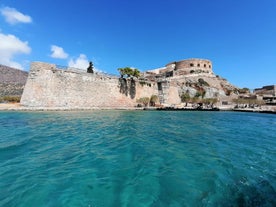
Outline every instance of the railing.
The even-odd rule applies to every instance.
[[[67,70],[68,68],[68,66],[56,65],[55,64],[56,68],[56,69],[63,70]]]
[[[64,66],[60,65],[56,65],[56,69],[60,70],[64,70],[69,71],[80,73],[87,73],[87,70],[86,69],[82,69],[73,67]],[[101,71],[94,70],[94,74],[98,75],[99,76],[114,78],[118,78],[119,76],[119,75],[108,73]]]

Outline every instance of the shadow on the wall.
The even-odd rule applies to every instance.
[[[121,93],[127,96],[128,92],[128,88],[127,81],[125,78],[119,78],[119,82],[120,92]]]
[[[119,78],[119,83],[120,93],[121,93],[127,96],[129,95],[132,98],[130,99],[134,99],[136,95],[136,82],[132,79],[128,80],[125,78]]]
[[[130,87],[129,94],[132,100],[133,98],[134,100],[136,93],[136,83],[132,78],[130,82]]]

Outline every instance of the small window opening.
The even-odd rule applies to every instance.
[[[204,67],[206,67],[206,64],[204,64]]]
[[[198,67],[200,67],[200,64],[197,64]]]
[[[193,67],[195,65],[192,63],[190,63],[190,67]]]
[[[158,83],[158,89],[159,91],[162,90],[162,84],[160,83]]]

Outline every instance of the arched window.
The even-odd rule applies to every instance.
[[[190,63],[190,67],[194,67],[194,64],[192,63]]]
[[[204,64],[204,67],[206,67],[206,64]]]
[[[200,67],[200,64],[198,62],[197,66]]]

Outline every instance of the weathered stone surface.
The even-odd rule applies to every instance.
[[[219,77],[213,74],[211,62],[207,60],[202,60],[192,59],[193,64],[198,64],[199,72],[191,74],[180,75],[177,73],[167,74],[167,72],[172,73],[165,68],[163,74],[158,70],[154,70],[147,76],[142,79],[121,78],[93,73],[87,73],[86,71],[73,69],[61,70],[57,69],[54,64],[50,64],[38,62],[32,62],[27,82],[21,100],[22,105],[30,107],[49,107],[72,108],[99,107],[104,108],[109,107],[113,108],[132,107],[137,105],[136,100],[145,97],[150,97],[153,95],[157,95],[161,104],[168,105],[177,105],[181,103],[181,95],[188,92],[191,98],[197,96],[198,92],[202,92],[204,98],[218,98],[219,101],[228,100],[237,97],[237,88],[231,84],[226,80]],[[191,60],[179,62],[180,67],[190,64]],[[203,67],[210,72],[200,72],[200,67]],[[195,67],[188,65],[187,67]]]
[[[124,81],[122,86],[122,81],[116,77],[111,77],[88,73],[82,71],[58,70],[56,69],[55,65],[37,62],[31,64],[30,72],[21,100],[21,104],[25,106],[38,107],[113,107],[117,108],[122,107],[132,107],[137,105],[136,100],[137,99],[143,96],[149,96],[156,93],[156,90],[154,86],[142,86],[136,81],[133,82],[130,78]]]

